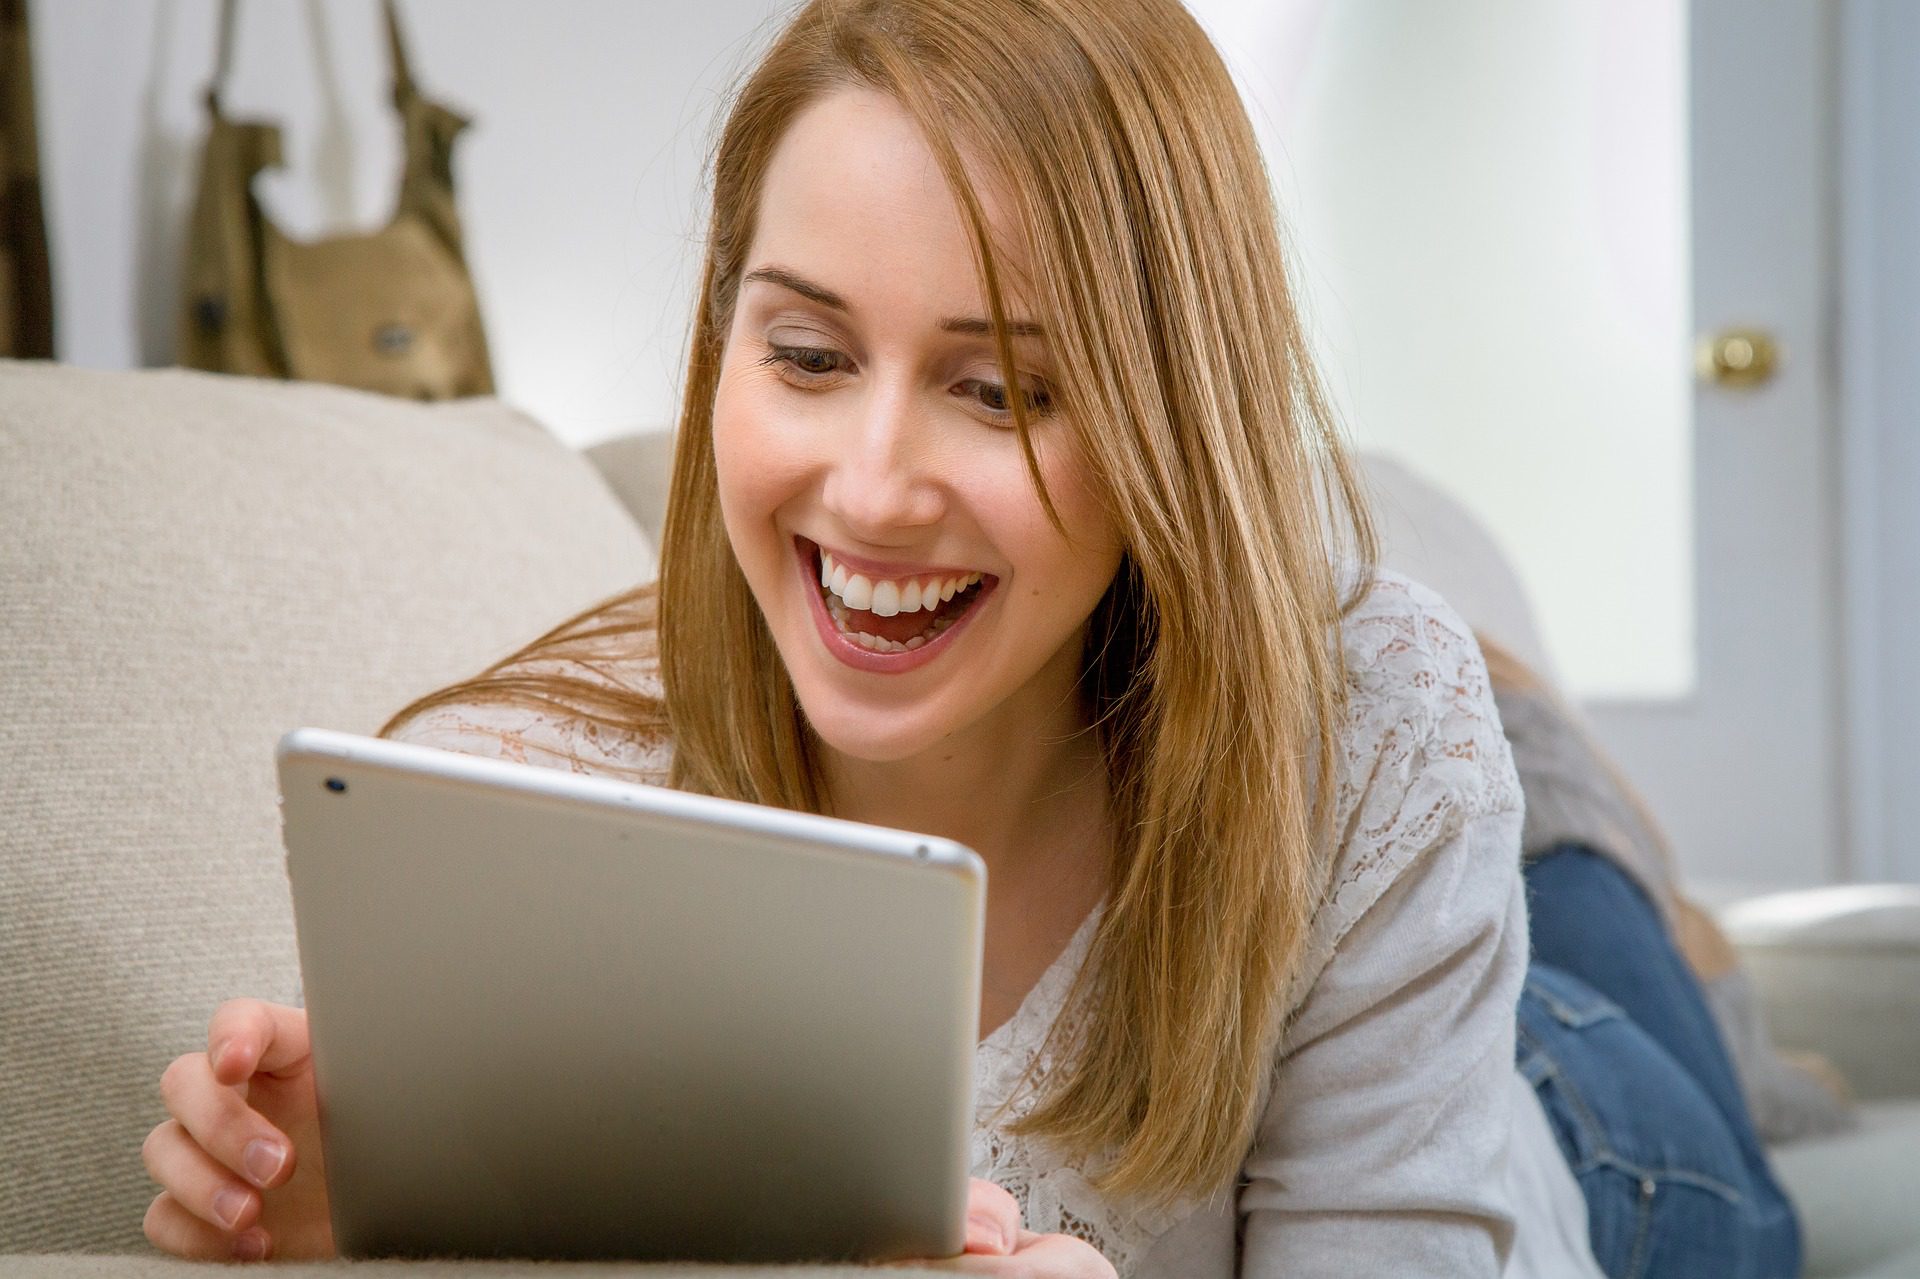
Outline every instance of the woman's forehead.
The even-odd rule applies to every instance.
[[[772,265],[820,284],[854,305],[869,297],[903,304],[911,301],[943,315],[985,315],[972,239],[963,211],[918,123],[891,97],[870,89],[848,88],[832,92],[797,115],[776,147],[763,181],[748,271]],[[962,147],[977,197],[994,235],[995,265],[1012,315],[1025,265],[1015,243],[1006,201],[997,197]]]

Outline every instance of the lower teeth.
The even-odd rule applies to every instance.
[[[893,653],[911,651],[931,642],[951,626],[960,614],[940,617],[934,621],[926,632],[911,638],[903,643],[851,629],[849,624],[848,611],[839,598],[823,590],[823,598],[838,632],[871,651]]]

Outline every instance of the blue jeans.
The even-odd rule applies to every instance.
[[[1579,843],[1560,844],[1526,866],[1533,957],[1518,1011],[1517,1064],[1540,1097],[1551,1126],[1587,1200],[1590,1238],[1599,1267],[1612,1279],[1719,1275],[1732,1279],[1799,1275],[1802,1243],[1794,1210],[1774,1179],[1746,1108],[1730,1059],[1695,979],[1644,891],[1606,857]]]

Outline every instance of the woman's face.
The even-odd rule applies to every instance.
[[[1068,539],[1049,523],[1024,461],[994,351],[969,238],[954,198],[911,117],[888,95],[848,88],[823,98],[795,119],[770,161],[713,407],[720,508],[733,549],[770,628],[810,723],[831,748],[873,762],[909,758],[977,724],[988,737],[1056,717],[1077,676],[1085,623],[1121,562],[1119,540],[1090,487],[1065,419],[1045,411],[1054,373],[1041,335],[1012,339],[1035,451]],[[1017,289],[1007,294],[1009,324],[1029,318]],[[838,594],[822,589],[822,552],[831,557]],[[1004,280],[1024,265],[995,256]]]

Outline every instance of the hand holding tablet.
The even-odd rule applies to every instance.
[[[418,1255],[755,1261],[882,1260],[954,1256],[966,1242],[973,1055],[977,1037],[986,872],[975,854],[950,842],[887,828],[305,728],[285,737],[279,754],[288,861],[312,1040],[311,1069],[333,1236],[341,1256]]]
[[[182,1256],[241,1260],[323,1258],[335,1255],[329,1220],[305,1009],[237,998],[219,1005],[208,1028],[208,1051],[181,1055],[162,1074],[161,1092],[171,1118],[153,1129],[141,1152],[150,1175],[165,1188],[149,1208],[144,1224],[145,1235],[157,1246]]]
[[[150,1241],[171,1254],[208,1259],[271,1260],[328,1259],[336,1256],[329,1216],[305,1009],[250,999],[223,1002],[209,1024],[209,1051],[180,1056],[163,1076],[162,1090],[172,1118],[155,1128],[142,1151],[149,1173],[165,1188],[150,1207],[143,1227]],[[965,1247],[967,1254],[1011,1254],[1016,1240],[1030,1247],[1038,1237],[1024,1229],[1016,1202],[1002,1187],[975,1177],[969,1185]]]

